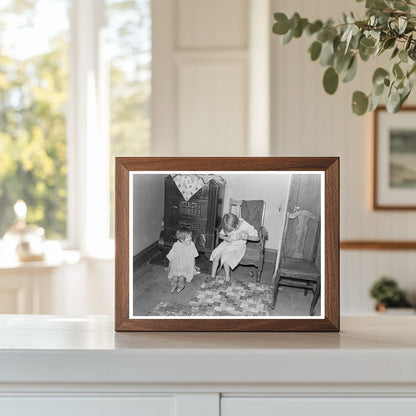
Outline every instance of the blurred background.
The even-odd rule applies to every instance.
[[[327,95],[322,87],[323,68],[311,62],[307,52],[311,39],[303,37],[285,45],[271,31],[274,12],[299,13],[312,19],[335,17],[352,10],[363,15],[361,5],[351,0],[180,0],[2,0],[0,7],[0,236],[5,235],[15,220],[14,204],[22,199],[27,205],[26,223],[42,227],[49,249],[41,261],[20,261],[9,256],[5,237],[0,248],[0,313],[114,314],[114,156],[341,156],[341,241],[415,241],[416,211],[373,211],[371,207],[372,189],[372,115],[357,116],[352,114],[350,104],[352,92],[357,89],[368,90],[376,63],[360,64],[357,78],[350,84],[343,84],[334,96]],[[374,301],[368,293],[374,282],[384,275],[393,277],[414,304],[416,293],[416,262],[413,250],[375,250],[356,243],[353,248],[341,250],[341,314],[346,315],[374,313]]]

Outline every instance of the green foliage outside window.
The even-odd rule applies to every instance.
[[[27,221],[44,227],[47,238],[65,239],[67,232],[67,133],[66,119],[68,106],[69,30],[56,27],[56,33],[50,37],[48,45],[39,53],[30,50],[28,46],[17,52],[10,48],[10,31],[20,27],[31,29],[39,26],[39,6],[50,9],[49,20],[44,23],[45,28],[55,25],[50,19],[53,12],[50,7],[58,7],[66,12],[69,26],[68,8],[70,0],[3,0],[0,5],[0,239],[14,220],[13,205],[19,199],[23,199],[28,207]],[[114,212],[114,156],[139,156],[149,154],[151,75],[151,15],[150,0],[106,0],[108,63],[109,79],[110,179],[109,200],[111,212],[110,233],[113,234]],[[18,47],[25,42],[16,39],[15,43]]]
[[[10,27],[9,22],[18,22],[22,26],[32,28],[35,2],[15,0],[0,7],[0,238],[14,220],[13,205],[19,199],[23,199],[28,207],[27,221],[44,227],[48,238],[66,238],[67,201],[66,178],[67,172],[66,121],[65,110],[68,98],[68,40],[64,31],[57,33],[44,53],[32,55],[30,50],[21,50],[21,57],[6,48],[6,38]]]

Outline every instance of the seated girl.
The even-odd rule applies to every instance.
[[[224,267],[225,275],[225,281],[230,282],[230,270],[233,270],[239,264],[245,253],[247,240],[258,241],[259,237],[256,229],[242,218],[238,218],[235,214],[230,213],[226,213],[223,218],[223,228],[218,236],[223,240],[211,253],[210,259],[212,262],[212,272],[211,276],[213,279],[216,277],[218,266]]]

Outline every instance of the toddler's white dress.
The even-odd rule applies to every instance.
[[[238,239],[230,242],[223,241],[215,248],[211,254],[210,258],[211,262],[218,254],[221,254],[221,265],[226,262],[232,270],[239,264],[245,253],[246,249],[246,240]],[[240,232],[246,232],[250,238],[258,238],[258,233],[256,229],[244,219],[240,218],[238,228],[234,231],[228,234],[229,237],[237,236]],[[224,230],[221,230],[220,234],[225,234]]]
[[[184,276],[187,282],[191,281],[194,275],[195,269],[195,258],[199,256],[199,254],[196,248],[194,243],[192,241],[188,244],[178,241],[173,244],[171,249],[167,255],[168,260],[171,262],[170,267],[168,278],[170,280],[174,276]]]

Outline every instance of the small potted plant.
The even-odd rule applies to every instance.
[[[407,299],[404,292],[399,288],[397,283],[394,279],[384,276],[378,280],[374,283],[370,290],[370,296],[376,300],[376,310],[380,312],[385,312],[387,308],[410,308],[411,305]]]

